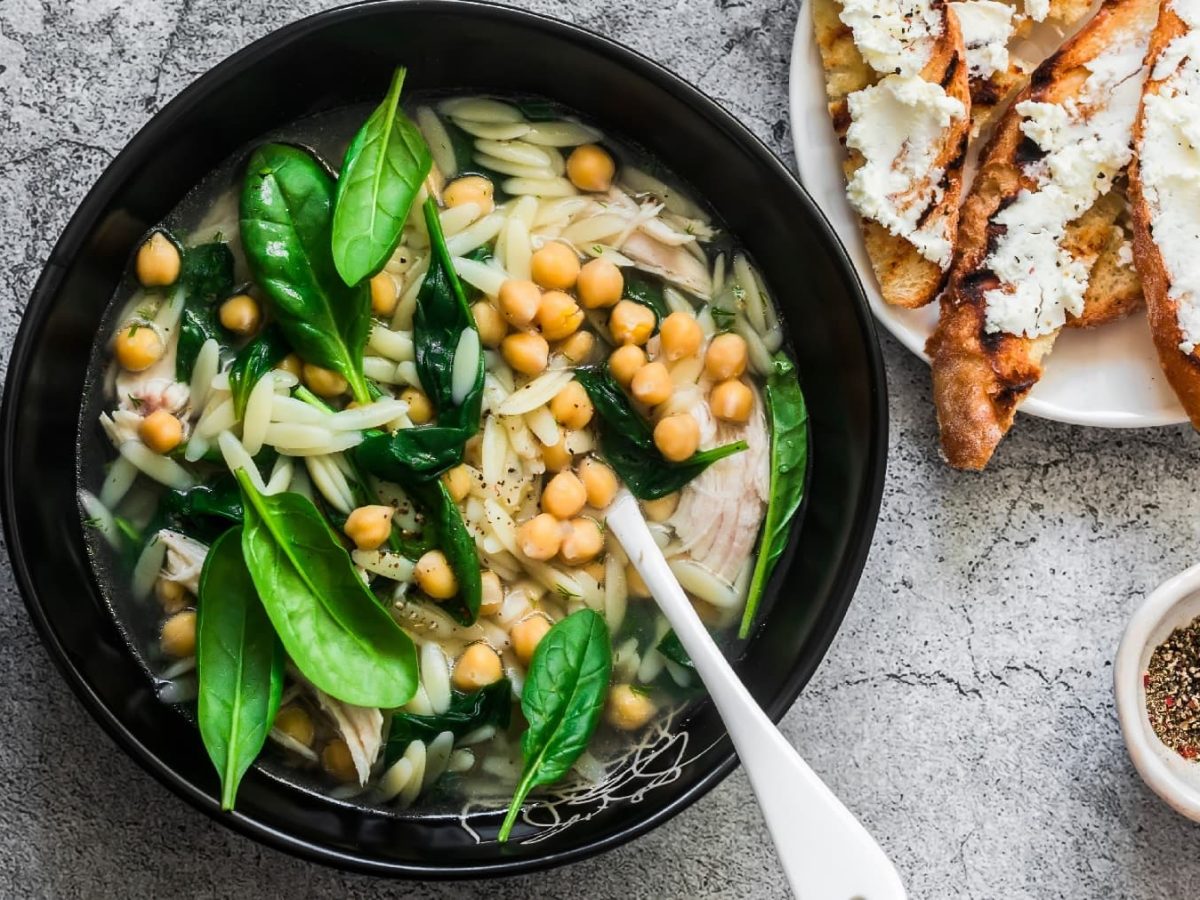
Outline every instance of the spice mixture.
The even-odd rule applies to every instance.
[[[1187,625],[1173,631],[1169,637],[1154,650],[1144,677],[1149,720],[1157,736],[1184,758],[1194,760],[1200,757],[1200,616]]]

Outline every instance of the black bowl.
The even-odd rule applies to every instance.
[[[641,144],[702,193],[754,257],[788,321],[811,414],[811,486],[801,521],[751,640],[743,647],[736,667],[752,693],[776,721],[787,710],[822,658],[855,591],[873,531],[882,487],[887,440],[885,379],[871,321],[857,278],[828,223],[779,160],[716,104],[651,61],[578,27],[482,2],[370,2],[325,13],[288,26],[246,48],[199,79],[146,125],[99,179],[57,243],[27,309],[11,356],[1,422],[4,525],[12,562],[30,613],[54,659],[89,710],[119,744],[164,784],[213,817],[263,842],[321,862],[375,873],[430,878],[512,874],[580,859],[645,833],[694,801],[730,773],[736,759],[711,704],[703,703],[678,725],[687,740],[686,762],[641,775],[627,786],[628,803],[584,802],[566,811],[576,822],[552,833],[518,830],[508,846],[475,839],[454,816],[403,815],[339,803],[259,768],[241,786],[236,814],[219,813],[216,780],[193,724],[160,701],[114,623],[87,556],[76,504],[76,429],[90,348],[135,240],[220,161],[258,135],[302,116],[381,96],[395,63],[409,66],[407,90],[466,89],[546,95]],[[495,833],[496,815],[471,822],[486,837]]]

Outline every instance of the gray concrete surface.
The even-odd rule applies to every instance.
[[[1168,810],[1140,783],[1122,747],[1111,700],[1111,658],[1125,619],[1155,583],[1194,561],[1200,518],[1193,486],[1200,447],[1184,427],[1122,433],[1080,429],[1023,418],[986,476],[972,477],[949,472],[937,459],[927,370],[885,337],[893,422],[890,471],[876,541],[856,600],[822,668],[784,723],[787,735],[893,855],[914,897],[1195,897],[1200,879],[1200,830]],[[574,897],[617,898],[784,897],[788,893],[741,773],[653,835],[601,858],[537,877],[467,886],[393,885],[322,869],[257,846],[209,822],[159,786],[116,749],[73,699],[37,641],[0,553],[0,897]],[[78,200],[133,132],[190,80],[230,53],[282,23],[332,4],[315,0],[0,0],[0,369],[40,267]],[[791,157],[785,91],[796,0],[648,0],[639,2],[524,0],[523,5],[597,29],[658,59],[720,100],[785,157]]]

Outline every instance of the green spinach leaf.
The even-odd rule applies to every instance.
[[[261,604],[242,555],[242,529],[235,527],[222,534],[208,551],[200,579],[197,629],[198,723],[203,742],[221,780],[221,809],[232,810],[240,781],[262,749],[279,707],[284,677],[284,653]]]
[[[211,242],[182,250],[181,270],[177,290],[183,291],[184,303],[180,321],[176,363],[176,379],[185,382],[189,381],[196,358],[203,344],[211,338],[223,343],[226,334],[219,322],[217,304],[232,293],[234,286],[234,263],[232,253],[224,242]]]
[[[512,685],[506,677],[472,693],[454,692],[447,712],[427,716],[398,712],[393,716],[384,753],[385,766],[389,766],[400,758],[413,740],[422,740],[427,743],[444,731],[452,732],[456,740],[472,731],[487,725],[493,725],[500,729],[508,728],[512,709]]]
[[[498,836],[501,843],[507,840],[524,801],[532,789],[552,783],[563,777],[586,747],[598,723],[603,707],[611,670],[611,649],[608,631],[604,621],[596,612],[585,608],[574,613],[554,625],[538,645],[528,670],[522,694],[522,710],[529,725],[522,739],[523,773]]]
[[[463,445],[478,431],[481,413],[484,376],[482,349],[480,344],[475,380],[460,404],[453,403],[453,367],[461,336],[467,330],[476,330],[463,287],[456,273],[440,227],[436,205],[430,199],[423,208],[431,242],[432,257],[430,267],[420,288],[414,318],[414,346],[418,376],[437,413],[436,424],[399,430],[390,434],[381,430],[368,431],[355,453],[362,467],[372,474],[405,485],[435,478],[443,471],[461,462]]]
[[[746,442],[739,441],[693,454],[689,459],[676,463],[665,459],[654,444],[652,430],[635,409],[606,368],[590,366],[577,369],[574,376],[584,387],[604,424],[601,436],[601,447],[607,460],[631,492],[640,499],[657,499],[680,489],[717,461],[746,449]]]
[[[339,700],[358,706],[394,708],[408,702],[416,691],[418,680],[416,651],[412,641],[378,602],[358,577],[348,553],[309,499],[295,493],[261,495],[242,469],[236,473],[242,488],[245,520],[242,543],[246,562],[261,600],[290,659],[314,685]]]
[[[431,154],[419,130],[400,109],[399,101],[406,70],[402,67],[396,69],[387,95],[352,140],[346,153],[338,182],[332,228],[332,253],[338,272],[347,285],[356,285],[381,270],[398,244],[413,201],[431,168]]]
[[[332,177],[310,153],[291,145],[265,144],[253,152],[247,165],[240,206],[241,234],[250,267],[267,298],[272,316],[288,342],[305,361],[337,372],[346,378],[356,402],[369,403],[370,392],[362,370],[363,352],[371,320],[369,290],[366,283],[347,288],[335,269],[330,244],[335,187]]]
[[[239,420],[243,417],[249,395],[262,376],[272,370],[290,351],[290,347],[280,328],[271,324],[238,352],[228,374],[230,389]]]
[[[738,636],[744,639],[749,635],[759,603],[772,572],[787,546],[791,522],[802,502],[806,480],[808,457],[808,416],[805,400],[792,362],[781,352],[775,355],[765,390],[767,411],[771,427],[771,478],[769,500],[759,542],[758,552],[748,592],[748,596]]]

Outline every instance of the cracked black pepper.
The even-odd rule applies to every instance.
[[[1200,616],[1176,630],[1153,651],[1148,668],[1143,676],[1149,721],[1159,739],[1185,759],[1196,760],[1200,754]]]

